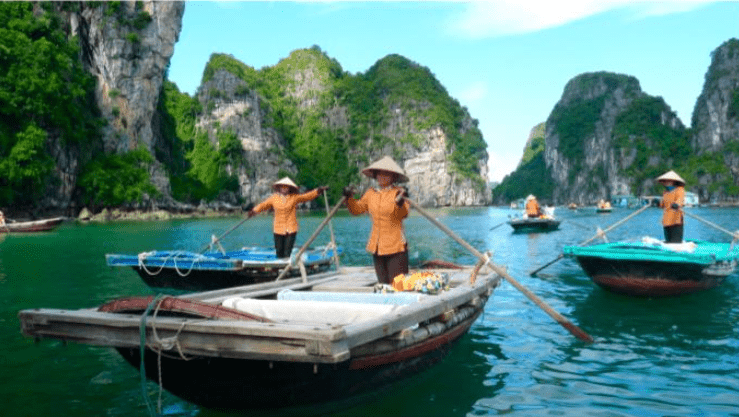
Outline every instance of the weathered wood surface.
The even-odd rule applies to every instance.
[[[147,346],[157,349],[168,343],[158,343],[169,339],[170,354],[180,351],[186,355],[319,363],[336,363],[350,359],[350,349],[386,338],[425,321],[447,316],[463,304],[481,308],[481,299],[486,299],[500,283],[501,276],[488,274],[479,277],[473,285],[460,283],[468,279],[470,268],[448,271],[457,285],[450,290],[404,307],[402,311],[350,325],[332,326],[321,322],[318,316],[315,323],[262,323],[254,321],[200,319],[160,316],[147,318]],[[23,333],[30,337],[68,340],[92,345],[133,348],[140,345],[140,315],[101,312],[91,309],[73,310],[36,309],[20,311],[19,316]],[[358,288],[371,288],[376,282],[371,268],[343,268],[340,273],[330,272],[314,277],[306,284],[299,278],[273,283],[267,283],[182,296],[204,301],[220,303],[225,298],[236,296],[251,298],[274,294],[282,288],[351,291]]]

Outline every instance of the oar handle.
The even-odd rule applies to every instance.
[[[329,222],[329,229],[330,233],[331,243],[333,247],[333,257],[336,269],[338,270],[339,268],[338,248],[336,244],[334,232],[332,222]],[[325,208],[328,215],[330,211],[328,201],[326,190],[324,188],[323,195],[325,204]]]
[[[339,201],[333,208],[322,222],[314,232],[299,250],[295,257],[298,261],[304,252],[308,247],[315,239],[323,228],[328,224],[330,220],[335,214],[346,199],[345,195]],[[289,263],[280,273],[276,279],[277,282],[285,276],[292,266],[293,264]]]
[[[513,278],[502,268],[496,265],[485,255],[484,255],[458,236],[446,226],[442,224],[422,208],[418,206],[415,202],[406,197],[406,201],[415,209],[454,240],[468,250],[483,262],[490,266],[493,270],[505,279],[554,319],[574,335],[584,341],[591,342],[595,341],[592,337],[550,307],[543,301]]]

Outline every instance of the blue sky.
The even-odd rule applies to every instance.
[[[193,95],[199,85],[205,65],[211,53],[226,53],[255,68],[274,65],[294,50],[317,45],[350,73],[364,72],[378,60],[389,54],[400,54],[430,69],[453,97],[460,101],[476,119],[487,143],[490,157],[490,179],[498,181],[514,169],[521,157],[526,140],[532,127],[546,120],[570,79],[585,72],[607,71],[635,76],[647,94],[663,97],[688,127],[695,102],[702,89],[705,74],[710,64],[710,53],[729,38],[739,38],[739,2],[674,1],[664,2],[636,2],[625,0],[570,0],[566,2],[510,0],[463,2],[428,1],[424,2],[283,2],[191,1],[186,4],[183,26],[169,70],[169,78],[183,91]]]

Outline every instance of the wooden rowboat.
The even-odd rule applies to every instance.
[[[158,251],[144,252],[135,255],[125,254],[106,254],[106,262],[109,267],[129,267],[136,271],[146,284],[155,289],[164,289],[168,288],[189,291],[204,291],[239,286],[274,280],[291,260],[277,258],[274,249],[252,247],[234,251],[197,253],[186,251]],[[301,274],[301,267],[307,275],[319,273],[329,269],[333,260],[334,250],[327,246],[308,249],[301,254],[299,262],[293,262],[288,275],[293,276]],[[342,251],[339,247],[336,251],[339,256]],[[297,254],[297,250],[293,250],[293,259]]]
[[[681,244],[667,244],[652,238],[645,238],[640,241],[608,243],[585,247],[573,246],[564,246],[563,251],[564,257],[575,258],[587,275],[598,285],[610,291],[637,296],[670,296],[690,293],[715,287],[721,284],[727,276],[735,271],[739,257],[739,247],[726,243],[719,243],[700,241],[688,241]]]
[[[434,271],[434,276],[448,277],[448,287],[434,295],[411,292],[375,292],[376,280],[373,268],[343,267],[340,272],[332,271],[311,276],[305,284],[300,278],[166,298],[132,298],[113,301],[97,308],[77,310],[38,309],[20,311],[19,316],[23,335],[39,339],[48,338],[114,348],[133,366],[144,371],[147,377],[178,397],[207,408],[274,412],[279,409],[325,405],[384,391],[388,385],[433,366],[447,354],[454,342],[464,335],[480,315],[488,299],[502,279],[485,268],[443,269]]]
[[[59,217],[55,218],[45,219],[35,221],[15,222],[6,222],[4,225],[0,226],[0,233],[19,233],[34,232],[49,231],[60,225],[65,219],[64,217]]]
[[[514,233],[521,233],[544,232],[556,230],[559,228],[560,221],[550,217],[539,217],[535,218],[517,218],[513,219],[508,222],[514,230]]]

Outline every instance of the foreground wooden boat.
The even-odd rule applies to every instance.
[[[130,267],[135,270],[147,285],[155,289],[169,288],[190,291],[204,291],[250,284],[274,280],[290,260],[277,258],[274,249],[251,247],[236,251],[197,253],[185,251],[158,251],[144,252],[136,255],[116,254],[106,254],[106,262],[108,266],[123,267]],[[333,262],[334,250],[328,247],[317,247],[305,251],[300,257],[301,262],[294,262],[289,272],[290,277],[301,274],[301,263],[307,275],[327,271]],[[336,252],[340,254],[342,249],[338,248]],[[297,256],[295,249],[292,257]]]
[[[19,222],[6,222],[4,225],[0,226],[0,233],[16,233],[39,232],[52,230],[61,224],[66,219],[63,217],[58,217],[54,218],[33,221]]]
[[[519,218],[513,219],[508,222],[514,230],[514,233],[519,232],[523,233],[542,232],[557,230],[559,226],[560,221],[550,217],[539,217],[537,218]]]
[[[690,293],[715,287],[721,284],[727,276],[735,271],[739,257],[739,247],[726,243],[717,243],[701,241],[688,241],[681,244],[667,244],[652,238],[645,238],[641,241],[608,243],[585,247],[573,246],[564,246],[563,256],[576,259],[584,271],[596,284],[610,291],[637,296],[670,296]]]
[[[216,409],[273,411],[287,407],[308,407],[363,397],[369,393],[385,391],[390,383],[402,380],[439,362],[479,316],[502,277],[483,268],[479,273],[471,268],[435,270],[435,274],[449,276],[449,287],[434,295],[415,292],[375,292],[376,280],[373,268],[343,267],[340,272],[332,271],[311,276],[306,284],[299,278],[168,298],[137,298],[117,300],[94,309],[71,310],[41,309],[24,310],[19,313],[22,332],[28,337],[49,338],[115,348],[135,368],[143,368],[147,377],[178,397],[204,407]]]

